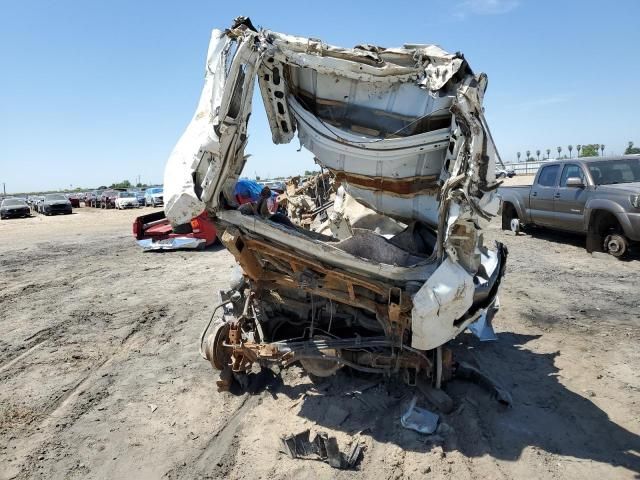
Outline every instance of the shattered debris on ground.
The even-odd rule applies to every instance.
[[[360,460],[363,450],[363,445],[359,442],[354,442],[350,450],[346,453],[341,452],[338,446],[336,438],[328,435],[324,432],[319,432],[310,441],[310,431],[305,429],[302,433],[288,435],[281,438],[282,450],[286,453],[293,459],[315,459],[325,461],[332,467],[340,469],[351,469],[355,467]]]

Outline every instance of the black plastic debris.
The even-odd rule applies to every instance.
[[[335,437],[329,437],[327,433],[323,432],[317,433],[311,441],[310,438],[310,430],[308,429],[300,433],[293,435],[293,434],[281,437],[281,441],[284,452],[288,454],[292,459],[302,459],[319,460],[324,461],[334,468],[343,469],[353,469],[357,464],[362,456],[363,446],[360,442],[355,442],[348,454],[340,452],[337,441]]]
[[[476,367],[466,362],[459,362],[456,368],[455,374],[456,378],[466,380],[475,383],[490,392],[492,395],[498,402],[506,407],[512,407],[513,403],[513,400],[510,392],[493,379]]]

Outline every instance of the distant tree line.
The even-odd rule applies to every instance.
[[[589,157],[601,155],[604,155],[605,145],[603,144],[592,143],[583,145],[579,144],[575,146],[577,157]],[[532,156],[532,151],[528,150],[525,153],[525,161],[529,162],[539,160],[542,153],[544,161],[545,157],[542,151],[538,149],[534,152],[536,157]],[[562,154],[563,147],[561,146],[556,147],[557,154],[557,158],[572,158],[574,146],[570,144],[566,147],[570,155]],[[635,147],[633,142],[629,141],[624,153],[629,154],[640,153],[640,148]],[[544,152],[546,155],[546,159],[550,159],[551,149],[547,148]],[[517,152],[517,160],[520,161],[523,152]]]
[[[634,147],[634,143],[633,141],[629,141],[628,144],[627,148],[626,148],[624,153],[627,154],[640,154],[640,148],[636,147]]]
[[[113,183],[108,187],[111,188],[127,188],[125,189],[134,188],[147,188],[149,185],[142,183],[138,183],[134,185],[128,180],[124,180],[122,181],[117,183]]]

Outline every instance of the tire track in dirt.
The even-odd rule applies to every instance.
[[[16,345],[13,350],[8,353],[0,366],[0,373],[7,370],[21,360],[25,359],[30,354],[43,344],[51,340],[50,333],[57,327],[63,327],[59,323],[57,326],[47,327],[40,330],[25,338],[22,342],[28,342],[26,345],[22,344]],[[14,345],[7,344],[6,350],[8,350]]]
[[[0,364],[0,374],[8,371],[17,364],[28,357],[46,343],[53,342],[62,338],[69,340],[73,339],[69,334],[71,327],[82,325],[89,322],[94,323],[98,321],[108,322],[115,314],[111,312],[97,311],[89,309],[80,309],[70,313],[69,317],[51,326],[43,328],[25,338],[22,342],[29,342],[25,345],[21,343],[13,348]],[[142,330],[145,323],[151,328],[156,321],[167,316],[167,305],[162,305],[155,307],[147,306],[144,311],[140,313],[139,318],[128,333],[120,340],[114,339],[120,346],[124,346],[134,335]],[[8,373],[0,376],[0,380],[7,378]],[[6,344],[5,350],[9,350],[13,345]],[[65,346],[57,343],[56,346]]]
[[[29,342],[26,344],[8,345],[5,349],[9,352],[6,357],[1,359],[4,363],[0,364],[0,373],[7,371],[19,362],[28,358],[28,354],[34,352],[38,347],[47,342],[55,342],[60,339],[70,339],[69,333],[70,327],[80,325],[89,320],[93,320],[97,318],[107,318],[113,315],[108,312],[78,310],[70,313],[68,318],[62,320],[47,327],[41,329],[23,339],[22,342]],[[14,351],[9,351],[12,346]],[[19,353],[25,349],[28,351]],[[2,376],[0,379],[6,378],[6,376]]]
[[[48,342],[49,338],[45,338],[39,341],[38,341],[21,354],[18,354],[10,357],[4,364],[0,365],[0,373],[11,368],[15,364],[27,357],[32,353],[39,348],[44,344]]]
[[[130,351],[138,346],[137,337],[148,338],[148,331],[154,326],[154,322],[149,322],[149,317],[155,313],[160,317],[165,316],[166,306],[161,306],[157,309],[148,308],[140,317],[132,329],[120,342],[110,344],[114,351],[108,352],[107,357],[91,366],[91,371],[75,382],[71,388],[61,394],[54,397],[45,405],[42,414],[35,415],[27,424],[30,433],[27,437],[28,441],[22,445],[16,445],[15,456],[25,459],[20,465],[15,478],[31,478],[40,473],[41,462],[39,452],[48,452],[58,450],[62,447],[58,438],[59,433],[69,428],[83,416],[109,396],[109,389],[115,381],[109,373],[117,370],[116,364],[125,361],[129,358]],[[41,421],[35,425],[36,420]]]
[[[220,416],[222,424],[211,436],[201,452],[166,472],[162,477],[171,480],[181,478],[192,478],[202,472],[209,472],[213,478],[228,478],[236,463],[236,456],[239,445],[237,438],[242,429],[243,415],[257,406],[261,401],[261,396],[245,394],[243,398],[230,415],[226,416]]]

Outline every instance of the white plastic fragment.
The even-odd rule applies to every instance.
[[[417,397],[414,395],[407,410],[401,417],[401,423],[403,427],[416,431],[423,434],[431,434],[435,432],[437,428],[439,419],[438,415],[424,408],[416,407]]]

